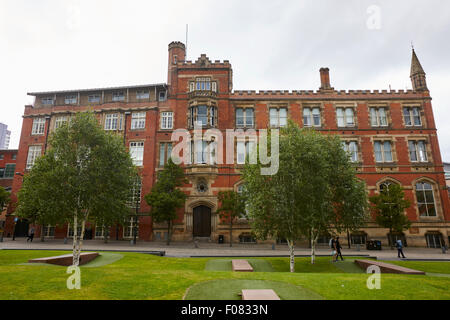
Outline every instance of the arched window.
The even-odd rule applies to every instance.
[[[430,216],[436,216],[436,212],[434,194],[432,186],[430,183],[423,181],[416,183],[416,191],[417,203],[419,211],[419,215],[423,217]]]
[[[396,184],[396,183],[390,180],[387,180],[383,182],[379,185],[380,192],[383,192],[388,190],[390,186]]]

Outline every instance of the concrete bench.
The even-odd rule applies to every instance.
[[[57,265],[62,266],[71,266],[73,263],[73,254],[69,254],[65,255],[50,257],[33,259],[28,261],[30,263],[44,263]],[[94,252],[92,253],[82,253],[80,254],[80,258],[79,265],[83,265],[93,260],[99,256],[99,253]]]
[[[367,260],[355,260],[355,263],[365,270],[370,266],[374,265],[379,267],[382,273],[404,274],[421,275],[425,275],[425,272],[411,269],[404,267],[387,263],[383,262]]]
[[[242,300],[281,300],[277,294],[271,289],[266,289],[262,290],[242,290]]]
[[[252,266],[249,264],[247,260],[232,260],[232,270],[235,272],[252,272],[254,271]]]

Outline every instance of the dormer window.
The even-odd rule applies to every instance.
[[[77,104],[77,95],[68,95],[66,96],[65,97],[65,103],[66,105],[70,105]]]
[[[116,91],[118,92],[114,92],[112,96],[112,101],[115,102],[120,102],[125,100],[124,92],[122,91]]]
[[[54,103],[54,98],[52,97],[44,97],[46,98],[42,98],[41,101],[42,105],[53,105]]]

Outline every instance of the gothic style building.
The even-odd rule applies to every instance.
[[[135,200],[139,215],[137,229],[139,239],[145,241],[163,240],[166,235],[165,226],[153,224],[148,214],[150,208],[142,199],[155,182],[157,172],[163,168],[173,148],[171,137],[173,130],[181,128],[192,130],[195,123],[201,123],[204,129],[215,128],[225,134],[227,129],[262,129],[270,127],[284,127],[290,118],[302,127],[310,127],[325,134],[337,134],[341,136],[354,164],[358,176],[366,181],[369,194],[374,194],[390,184],[401,184],[412,204],[405,213],[413,223],[411,228],[403,234],[393,235],[405,239],[410,246],[438,247],[449,241],[450,205],[429,92],[424,71],[414,51],[412,55],[411,78],[413,90],[402,91],[336,90],[331,85],[328,67],[320,70],[321,85],[317,91],[233,91],[233,71],[229,61],[212,61],[204,54],[194,62],[186,60],[185,44],[173,41],[169,46],[168,77],[167,83],[138,86],[30,93],[35,99],[35,103],[25,107],[16,171],[13,187],[13,198],[20,188],[23,174],[32,167],[35,159],[46,151],[49,134],[78,111],[93,110],[104,129],[123,135],[124,141],[141,173],[142,182]],[[216,242],[221,234],[229,242],[229,227],[218,218],[218,191],[234,189],[239,192],[243,186],[240,171],[249,147],[245,142],[236,142],[235,164],[207,164],[204,145],[195,150],[196,157],[192,164],[184,166],[189,182],[182,190],[189,196],[174,225],[174,240],[189,241],[196,237],[208,238]],[[351,235],[352,244],[361,244],[370,239],[382,240],[386,244],[388,230],[381,228],[371,221],[367,226]],[[234,226],[233,241],[254,242],[248,222],[243,218]],[[111,239],[127,239],[132,237],[136,221],[131,216],[128,224],[111,228],[110,235]],[[46,237],[64,238],[70,237],[72,230],[67,226],[45,226],[42,231]],[[93,223],[87,230],[87,238],[101,238],[106,230]],[[13,229],[14,211],[11,205],[7,222],[7,232]],[[325,234],[321,242],[327,242]]]

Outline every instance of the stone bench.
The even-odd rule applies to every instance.
[[[368,260],[355,260],[355,263],[365,270],[370,266],[374,265],[379,267],[382,273],[404,274],[421,275],[425,275],[425,272],[411,269],[404,267],[387,263],[383,262]]]
[[[71,266],[73,263],[73,254],[69,254],[65,255],[50,257],[33,259],[28,261],[30,263],[44,263],[62,266]],[[80,256],[79,265],[83,265],[93,260],[99,256],[99,253],[94,252],[92,253],[81,253]]]
[[[249,264],[247,260],[232,260],[232,270],[235,272],[252,272],[254,271],[252,266]]]
[[[277,294],[271,289],[265,289],[261,290],[242,290],[242,300],[281,300]]]

